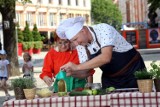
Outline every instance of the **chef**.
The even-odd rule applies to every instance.
[[[59,37],[63,39],[69,39],[71,42],[73,47],[76,46],[78,50],[82,54],[78,56],[83,60],[85,60],[84,63],[80,64],[75,64],[71,62],[67,63],[60,68],[63,69],[67,72],[68,77],[69,76],[79,77],[80,73],[84,75],[84,78],[88,76],[87,74],[88,70],[94,68],[99,67],[102,71],[102,75],[101,80],[102,84],[102,88],[112,87],[119,88],[137,88],[137,81],[134,75],[134,72],[138,70],[142,70],[146,67],[145,66],[144,62],[140,54],[131,44],[127,42],[119,32],[113,27],[107,24],[103,23],[91,26],[86,26],[84,25],[85,19],[82,17],[77,17],[73,18],[69,18],[62,21],[59,26],[58,26],[56,31]],[[82,49],[83,51],[84,49],[88,52],[87,58],[82,56],[86,56],[84,51],[83,53]],[[83,46],[83,49],[82,48],[78,48],[79,45]]]

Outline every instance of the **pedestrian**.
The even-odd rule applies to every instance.
[[[34,75],[34,67],[32,62],[32,58],[30,54],[27,52],[26,51],[23,55],[23,59],[24,61],[22,67],[23,77],[26,78],[24,77],[28,77],[32,79],[33,79]]]
[[[54,83],[55,88],[54,91],[56,92],[57,90],[55,87],[57,86],[56,81],[54,80],[56,76],[59,72],[60,71],[60,67],[70,61],[74,63],[78,64],[82,61],[78,58],[78,54],[76,49],[71,49],[70,45],[70,41],[66,39],[61,39],[57,36],[55,40],[55,46],[50,49],[46,55],[44,59],[44,64],[42,69],[42,73],[40,74],[40,78],[49,86],[51,86],[54,81],[55,85]],[[84,88],[87,82],[89,83],[93,83],[93,75],[95,71],[93,69],[89,71],[92,72],[89,74],[88,79],[84,78],[84,79],[73,78],[73,81],[67,84],[68,91],[70,91],[76,88]],[[71,88],[68,88],[70,86],[72,86]]]
[[[119,32],[113,27],[105,23],[101,23],[93,26],[86,26],[84,25],[85,19],[82,17],[78,17],[74,18],[70,18],[63,20],[57,28],[56,32],[59,37],[64,39],[68,39],[71,41],[72,45],[77,47],[78,45],[82,45],[88,52],[90,55],[90,59],[84,63],[80,64],[76,64],[72,62],[70,62],[62,66],[61,69],[64,69],[67,73],[68,76],[74,76],[79,77],[80,74],[83,74],[84,78],[88,74],[86,70],[92,69],[98,67],[102,70],[102,75],[101,80],[102,84],[102,88],[106,88],[112,86],[116,88],[137,88],[137,81],[134,75],[134,72],[145,68],[145,65],[143,60],[140,54],[131,44],[127,42]],[[81,51],[80,47],[77,51]],[[86,54],[82,52],[81,52],[81,54]]]
[[[7,84],[8,83],[6,83],[9,78],[9,75],[11,71],[11,69],[9,61],[7,59],[7,55],[5,50],[0,50],[0,59],[1,57],[0,64],[0,86],[4,91],[6,96],[5,97],[5,101],[9,100],[10,96],[9,92],[8,94]]]

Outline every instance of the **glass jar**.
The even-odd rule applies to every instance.
[[[98,89],[98,90],[102,88],[102,87],[101,83],[93,83],[91,87],[93,89]]]

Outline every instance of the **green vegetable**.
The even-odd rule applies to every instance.
[[[105,91],[110,92],[115,91],[115,88],[114,87],[110,87],[105,89],[107,90]]]
[[[58,96],[63,96],[67,95],[67,92],[58,92]]]
[[[81,92],[86,92],[90,95],[92,95],[92,90],[88,89],[85,89]]]
[[[87,92],[77,91],[71,91],[69,94],[69,96],[86,96],[91,95]]]
[[[94,89],[92,89],[92,95],[97,95],[98,94],[98,90]]]

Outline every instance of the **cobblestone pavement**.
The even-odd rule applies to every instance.
[[[36,57],[37,57],[38,61],[34,60],[36,63],[37,61],[37,65],[39,65],[35,67],[35,68],[36,74],[35,72],[34,76],[36,80],[36,84],[38,88],[43,87],[47,87],[47,86],[39,77],[39,73],[41,70],[43,63],[43,56],[44,57],[46,53],[42,53],[44,54],[41,56],[38,55],[34,58],[36,59]],[[149,66],[149,64],[153,61],[151,60],[156,60],[160,62],[160,53],[154,53],[156,54],[152,53],[146,54],[142,52],[142,56],[148,69],[149,69],[150,64]],[[100,83],[101,81],[101,73],[102,73],[100,69],[98,68],[95,69],[96,71],[93,77],[94,78],[93,82],[96,83]],[[0,107],[2,107],[2,105],[5,99],[4,100],[5,96],[5,95],[3,91],[1,89],[0,91]],[[13,90],[9,90],[9,92],[11,96],[11,98],[14,98],[14,94]],[[18,78],[16,77],[10,77],[9,81],[11,79]],[[41,60],[39,59],[38,58],[42,57],[40,58],[42,58]],[[23,57],[19,58],[19,59],[23,59],[21,58]],[[10,82],[7,83],[10,84]],[[21,76],[22,78],[22,75]]]

